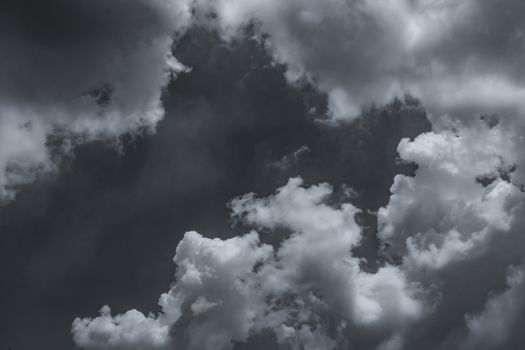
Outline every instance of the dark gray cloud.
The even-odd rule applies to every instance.
[[[400,103],[395,103],[387,110],[378,108],[361,121],[334,127],[314,120],[322,117],[326,108],[326,98],[310,87],[297,88],[289,87],[283,76],[284,67],[273,65],[263,46],[252,40],[242,40],[226,45],[216,35],[196,29],[183,38],[173,54],[193,69],[191,74],[182,75],[168,86],[163,99],[167,115],[159,124],[157,133],[129,140],[122,139],[123,154],[119,154],[102,140],[75,147],[72,158],[63,160],[61,171],[22,188],[16,200],[1,209],[2,235],[2,277],[10,287],[5,291],[10,302],[4,311],[9,317],[3,318],[1,345],[14,348],[42,346],[60,348],[71,348],[69,332],[71,321],[79,315],[91,315],[107,302],[117,313],[135,307],[141,310],[156,310],[156,297],[171,281],[173,251],[185,231],[192,229],[225,238],[245,231],[242,225],[232,228],[226,203],[233,197],[252,191],[268,195],[290,178],[302,174],[307,183],[330,181],[342,199],[351,185],[358,194],[351,197],[359,206],[374,209],[387,203],[393,176],[399,172],[411,173],[413,168],[396,162],[395,148],[401,137],[413,137],[430,128],[421,109],[407,109]],[[299,156],[296,164],[282,170],[270,165],[302,147],[307,146],[311,151]],[[382,169],[367,177],[374,163]],[[277,233],[273,233],[273,241],[282,240]],[[35,336],[26,337],[29,326]],[[362,252],[369,254],[373,249],[369,247]],[[361,156],[364,149],[369,157]]]
[[[0,329],[1,346],[102,349],[333,349],[350,348],[384,350],[518,348],[523,342],[524,279],[523,198],[525,179],[523,104],[523,5],[518,1],[388,0],[266,1],[180,0],[5,2],[0,6],[0,73],[7,78],[0,83],[0,179],[1,275],[8,287],[1,300],[9,300]]]

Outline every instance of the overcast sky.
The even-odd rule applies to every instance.
[[[0,3],[0,288],[3,316],[0,322],[0,348],[87,350],[340,350],[472,350],[521,349],[525,340],[525,90],[525,2],[519,0],[119,0],[5,0]]]

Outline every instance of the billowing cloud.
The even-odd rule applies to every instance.
[[[226,38],[235,37],[246,25],[253,24],[257,33],[267,36],[266,43],[277,61],[288,65],[286,76],[292,82],[305,78],[314,82],[320,89],[328,94],[331,114],[335,118],[350,118],[359,115],[362,106],[374,103],[382,104],[407,92],[419,98],[433,113],[512,113],[524,111],[525,81],[523,61],[525,50],[525,29],[522,18],[525,6],[520,0],[503,1],[405,0],[330,0],[326,1],[294,0],[290,1],[242,0],[198,0],[197,3],[205,23],[217,27]],[[216,15],[215,21],[209,19],[211,13]]]
[[[159,334],[168,321],[171,327],[170,336],[175,348],[194,349],[232,349],[233,343],[245,341],[249,336],[265,330],[271,330],[281,346],[296,349],[306,348],[337,349],[338,341],[363,342],[375,344],[397,342],[407,327],[422,314],[422,306],[416,298],[417,291],[408,283],[401,270],[388,264],[373,275],[360,270],[360,261],[349,252],[360,241],[361,231],[354,219],[357,209],[348,203],[338,208],[325,203],[333,190],[326,184],[303,188],[301,179],[295,177],[270,197],[261,199],[248,195],[237,198],[230,204],[235,215],[265,231],[281,228],[291,232],[276,249],[259,241],[264,234],[255,232],[226,240],[210,239],[193,232],[187,233],[179,245],[174,260],[177,265],[176,282],[170,291],[161,297],[162,314],[149,322],[157,322],[158,326],[154,333]],[[104,308],[103,315],[94,319],[77,319],[72,328],[77,345],[87,349],[108,349],[115,345],[109,341],[114,338],[114,327],[101,327],[106,322],[119,326],[130,318],[129,312],[109,319]],[[346,334],[361,329],[372,333],[357,333],[348,340]],[[128,330],[131,338],[135,332],[144,332],[138,325],[136,330]],[[132,315],[144,323],[144,315],[137,316],[133,310]]]
[[[109,316],[105,307],[102,315],[93,319],[76,319],[73,331],[77,345],[87,349],[109,349],[116,345],[108,341],[130,324],[128,318],[157,325],[153,331],[143,334],[145,327],[128,329],[129,338],[137,334],[137,341],[153,341],[155,334],[165,334],[164,342],[173,348],[196,349],[229,349],[257,334],[270,331],[281,349],[336,349],[359,346],[368,349],[489,349],[493,346],[515,346],[519,338],[520,311],[525,303],[523,296],[523,194],[512,180],[515,143],[504,123],[490,126],[480,121],[468,125],[456,123],[445,129],[425,133],[412,140],[401,140],[398,149],[402,159],[419,165],[414,177],[399,175],[395,178],[389,203],[378,212],[378,219],[384,259],[376,271],[363,271],[361,258],[354,255],[353,250],[362,240],[362,229],[356,221],[357,208],[349,203],[331,202],[332,188],[327,184],[305,186],[300,178],[292,178],[274,194],[262,199],[248,193],[230,202],[233,217],[257,229],[245,235],[225,240],[206,238],[195,232],[188,232],[179,245],[174,260],[177,265],[176,280],[169,292],[160,297],[162,312],[150,318],[132,311],[122,315]],[[264,242],[268,232],[280,232],[281,240],[271,245]],[[162,333],[167,325],[171,331]]]
[[[494,304],[502,303],[512,291],[504,293],[505,283],[512,290],[519,287],[519,273],[512,272],[513,266],[521,265],[524,258],[523,219],[523,206],[524,194],[514,181],[517,161],[515,147],[522,142],[513,129],[503,123],[490,127],[483,122],[465,124],[456,124],[451,128],[422,134],[412,141],[402,140],[397,148],[403,160],[416,162],[418,166],[415,177],[396,175],[389,204],[378,212],[379,236],[387,247],[383,250],[387,256],[401,262],[401,267],[411,281],[417,281],[426,292],[426,305],[433,305],[433,310],[406,341],[409,349],[424,346],[430,349],[463,348],[490,349],[495,345],[515,347],[518,334],[511,328],[523,322],[509,314],[493,314]],[[482,342],[476,335],[487,317],[493,317],[491,323],[508,325],[508,332],[490,342]],[[510,268],[509,282],[504,278]],[[521,297],[513,301],[519,306]],[[464,340],[469,330],[469,340]],[[501,293],[503,297],[493,297]]]
[[[89,349],[129,349],[140,348],[165,349],[174,347],[188,349],[222,349],[229,348],[232,340],[246,340],[255,320],[264,310],[259,308],[263,305],[262,294],[257,292],[257,281],[253,272],[255,265],[267,259],[273,249],[267,245],[260,245],[257,234],[253,233],[223,241],[218,239],[208,239],[195,232],[188,232],[177,248],[174,260],[178,267],[177,272],[178,283],[167,293],[161,296],[159,303],[162,307],[162,313],[159,317],[151,316],[147,317],[135,310],[113,317],[109,316],[109,309],[105,306],[101,311],[101,316],[93,320],[77,319],[73,326],[76,344]],[[176,334],[173,340],[170,334],[170,327]]]
[[[391,190],[392,194],[388,206],[379,210],[379,231],[383,240],[393,245],[391,249],[403,255],[408,253],[411,259],[418,260],[417,265],[426,264],[433,267],[441,267],[454,259],[461,259],[475,252],[479,253],[490,235],[509,230],[512,226],[512,220],[515,208],[524,197],[517,186],[501,178],[499,173],[512,168],[516,161],[513,149],[515,142],[511,131],[503,127],[488,128],[482,122],[455,130],[434,131],[420,135],[413,142],[403,138],[398,147],[399,155],[406,161],[414,162],[418,165],[417,176],[412,178],[404,175],[397,175]],[[426,247],[423,251],[419,248],[420,243]],[[482,183],[486,176],[488,183]]]
[[[172,75],[187,69],[171,55],[172,38],[187,27],[190,19],[189,7],[186,2],[163,0],[145,1],[139,0],[85,1],[67,1],[55,0],[44,3],[32,1],[4,1],[0,6],[0,74],[2,78],[0,88],[0,201],[12,199],[16,186],[31,181],[36,174],[53,168],[52,155],[47,143],[48,135],[58,130],[75,135],[76,141],[115,137],[127,132],[153,128],[164,114],[160,99],[161,89]]]

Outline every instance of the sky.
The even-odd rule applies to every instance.
[[[519,0],[286,0],[49,0],[3,1],[0,5],[0,156],[0,293],[3,315],[0,325],[0,347],[5,349],[164,350],[339,350],[466,350],[519,349],[525,341],[525,206],[525,17],[525,3]]]

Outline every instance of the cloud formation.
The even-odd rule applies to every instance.
[[[16,199],[0,209],[0,275],[5,276],[10,288],[4,291],[4,298],[10,300],[4,309],[6,316],[0,323],[0,347],[27,348],[41,347],[63,349],[74,348],[70,332],[71,320],[80,315],[87,316],[107,303],[116,314],[133,308],[156,311],[157,297],[172,279],[173,265],[170,260],[185,231],[192,230],[222,238],[227,238],[250,231],[244,224],[231,227],[229,210],[224,204],[240,194],[253,191],[264,197],[300,173],[306,184],[329,182],[335,193],[329,202],[351,199],[354,205],[363,209],[358,218],[367,217],[363,235],[355,254],[369,257],[377,248],[373,214],[366,214],[388,203],[389,191],[395,173],[412,174],[415,166],[396,162],[396,146],[403,137],[412,138],[430,129],[423,107],[398,101],[371,111],[354,123],[333,125],[319,123],[316,117],[325,111],[325,97],[307,86],[298,89],[289,85],[283,77],[283,66],[275,66],[262,45],[248,38],[226,45],[214,34],[197,28],[189,31],[178,42],[173,55],[193,68],[190,74],[182,74],[170,82],[163,96],[165,115],[154,134],[144,134],[132,139],[123,138],[122,152],[116,152],[104,141],[86,143],[73,149],[74,158],[62,160],[59,172],[51,177],[43,177],[19,190]],[[237,350],[277,348],[265,331],[235,346]],[[291,154],[306,144],[311,151],[300,154],[284,168],[271,165]],[[279,229],[264,235],[264,242],[276,243],[283,240]],[[42,325],[27,338],[27,318]],[[366,265],[376,265],[375,258],[371,257]]]
[[[415,177],[396,175],[389,204],[378,212],[379,236],[388,247],[385,252],[401,260],[406,273],[421,284],[427,292],[428,302],[435,308],[415,332],[420,339],[409,339],[407,349],[417,348],[423,338],[429,348],[491,349],[495,347],[516,348],[523,340],[515,329],[523,322],[512,313],[502,314],[507,302],[520,310],[523,296],[515,296],[520,286],[522,265],[525,257],[523,253],[523,206],[524,194],[517,179],[522,165],[516,158],[516,149],[522,142],[513,126],[505,123],[490,127],[480,121],[465,125],[459,123],[448,129],[422,134],[413,141],[402,140],[397,149],[404,160],[417,162],[418,169]],[[482,330],[489,326],[501,325],[501,332],[494,329],[490,332]],[[485,342],[487,334],[502,334]]]
[[[305,185],[301,177],[293,177],[273,194],[262,198],[250,193],[229,202],[233,218],[254,230],[230,239],[210,238],[190,230],[178,245],[174,259],[177,269],[173,286],[159,299],[161,313],[146,315],[136,310],[114,315],[106,305],[95,318],[76,318],[72,327],[74,342],[84,349],[234,349],[262,334],[270,337],[282,349],[320,349],[359,348],[383,350],[516,348],[525,341],[520,331],[524,323],[523,185],[525,179],[523,149],[524,75],[523,59],[525,34],[522,18],[525,5],[520,1],[486,1],[418,0],[294,1],[228,0],[163,1],[121,0],[88,2],[54,0],[50,3],[8,1],[0,6],[0,73],[5,79],[0,85],[0,202],[14,198],[16,187],[55,167],[54,147],[67,152],[74,144],[153,129],[164,113],[159,96],[172,75],[189,70],[171,55],[172,42],[194,22],[216,30],[228,41],[251,30],[284,69],[288,83],[307,81],[326,94],[329,114],[335,120],[354,120],[369,105],[386,103],[407,92],[422,100],[433,114],[433,130],[411,139],[403,139],[397,147],[401,161],[418,165],[414,176],[396,175],[388,203],[376,213],[380,251],[370,255],[356,253],[365,240],[366,225],[358,218],[363,214],[349,187],[341,200],[328,183]],[[302,144],[268,163],[267,168],[283,172],[299,168],[309,159],[323,153],[323,146]],[[420,106],[409,97],[396,113],[420,113]],[[57,133],[67,135],[59,146],[51,145],[50,137]],[[373,218],[380,200],[371,200],[366,215]],[[248,87],[251,78],[247,73],[238,83]],[[484,121],[462,117],[483,114]],[[362,135],[374,129],[364,122]],[[362,148],[382,154],[383,148]],[[374,268],[366,264],[379,255]]]
[[[171,326],[172,337],[165,336],[177,347],[187,349],[232,349],[233,343],[245,341],[252,334],[268,329],[274,332],[279,344],[296,349],[307,348],[334,349],[338,346],[337,337],[343,337],[347,330],[353,328],[373,329],[378,337],[367,341],[388,341],[402,333],[406,326],[421,314],[421,305],[415,298],[414,292],[397,266],[386,266],[374,275],[361,271],[358,258],[352,256],[349,251],[360,241],[361,231],[354,219],[357,209],[348,202],[337,209],[324,203],[333,190],[326,184],[303,188],[301,179],[293,178],[273,196],[262,199],[247,195],[235,199],[231,204],[233,214],[263,229],[275,229],[279,226],[292,232],[277,248],[260,242],[260,234],[253,232],[226,240],[209,239],[195,232],[188,232],[178,247],[174,260],[177,265],[177,281],[169,292],[161,296],[162,313],[152,321],[159,324],[156,334],[167,324]],[[110,319],[104,308],[100,317],[93,319],[77,319],[72,326],[78,346],[89,349],[107,349],[121,345],[106,341],[115,337],[113,327],[125,327],[132,338],[135,331],[142,332],[144,328],[128,329],[128,314],[135,319],[136,310]],[[104,328],[104,321],[116,326]]]
[[[417,163],[418,168],[414,177],[399,175],[395,178],[389,203],[378,212],[378,219],[384,259],[377,271],[363,271],[362,259],[351,252],[362,240],[362,229],[356,221],[357,208],[349,203],[330,203],[333,189],[327,184],[305,186],[300,178],[292,178],[273,195],[261,199],[250,193],[234,199],[230,204],[233,216],[257,229],[245,235],[225,240],[206,238],[195,232],[188,232],[179,245],[174,260],[177,266],[176,280],[172,288],[160,298],[162,313],[149,319],[156,327],[152,334],[165,334],[162,343],[171,348],[198,349],[231,349],[257,334],[270,331],[281,349],[336,349],[359,346],[368,349],[491,349],[495,346],[516,347],[523,338],[518,330],[525,301],[523,297],[523,193],[501,169],[512,162],[512,141],[504,125],[488,126],[482,121],[469,125],[455,124],[446,129],[424,133],[413,140],[403,139],[397,148],[403,160]],[[114,328],[127,327],[126,317],[143,320],[145,316],[134,311],[110,317],[105,307],[100,317],[74,320],[73,332],[77,345],[87,349],[108,349],[121,344],[108,342],[115,334]],[[281,232],[281,241],[272,245],[264,242],[268,232]],[[126,328],[131,337],[145,328]],[[137,339],[153,339],[150,333]],[[110,323],[112,327],[102,327],[103,322]],[[171,331],[161,333],[167,325]]]
[[[525,83],[523,60],[525,52],[525,29],[522,18],[525,6],[521,0],[502,1],[406,0],[330,0],[326,1],[294,0],[290,1],[240,0],[196,0],[205,24],[218,28],[225,38],[236,37],[248,24],[254,24],[257,33],[266,37],[265,42],[276,60],[287,65],[287,77],[292,82],[305,78],[315,82],[320,89],[328,94],[331,115],[339,120],[359,116],[362,107],[373,103],[383,104],[407,92],[421,99],[431,112],[438,114],[516,113],[524,111]],[[217,17],[214,21],[209,18],[211,12]]]
[[[164,114],[160,99],[161,89],[172,75],[187,69],[170,54],[173,38],[188,26],[190,18],[189,7],[185,2],[164,0],[145,1],[139,0],[85,1],[70,1],[54,0],[44,3],[37,1],[15,1],[7,0],[0,5],[0,74],[3,78],[0,87],[0,201],[12,199],[17,185],[30,182],[37,173],[53,169],[53,154],[47,143],[49,135],[58,130],[74,135],[75,142],[105,138],[113,138],[125,133],[145,129],[152,130]],[[63,151],[70,147],[65,143]]]
[[[363,108],[372,104],[382,105],[407,92],[419,98],[433,114],[469,115],[499,113],[513,116],[523,112],[524,89],[523,62],[525,30],[520,14],[525,10],[521,1],[513,0],[502,5],[500,1],[404,0],[331,0],[322,2],[303,0],[286,1],[160,0],[149,2],[141,0],[80,3],[57,0],[50,3],[8,1],[2,4],[1,71],[5,84],[0,87],[0,131],[24,146],[2,145],[0,153],[0,198],[12,200],[17,185],[29,182],[39,173],[53,169],[52,152],[46,145],[46,139],[57,127],[79,136],[75,140],[106,138],[143,128],[152,129],[164,114],[159,93],[170,75],[187,69],[169,53],[173,37],[177,37],[190,25],[201,25],[218,30],[225,39],[237,38],[245,34],[245,28],[251,25],[278,63],[286,64],[286,76],[291,83],[306,79],[328,96],[329,114],[335,119],[355,118]]]

